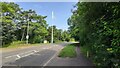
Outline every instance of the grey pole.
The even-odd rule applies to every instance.
[[[29,34],[28,36],[29,30],[29,21],[28,19],[27,31],[26,42],[26,44],[28,44]],[[28,17],[29,19],[29,16]]]
[[[29,12],[28,14],[28,20],[27,31],[26,40],[26,44],[28,44],[29,34]]]
[[[52,23],[52,30],[51,39],[51,43],[53,43],[53,21]],[[54,14],[52,10],[52,22],[54,18]]]

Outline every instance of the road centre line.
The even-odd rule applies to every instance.
[[[44,64],[42,68],[43,68],[54,58],[56,58],[54,57],[58,54],[56,52],[53,57],[52,55],[52,58],[51,58]]]
[[[19,58],[21,58],[20,55],[15,55]]]
[[[23,52],[25,53],[20,53],[19,55],[27,53],[34,51],[35,50],[30,50],[32,51]]]
[[[42,68],[44,68],[46,65],[47,67],[47,65],[51,60],[55,58],[59,51],[57,52],[45,63]],[[62,47],[61,49],[63,49]]]
[[[18,54],[10,56],[4,57],[6,58],[10,58],[16,56],[20,58],[20,55],[27,53],[34,51],[34,52],[38,52],[40,51],[33,50],[31,51],[30,51]]]
[[[18,55],[14,55],[5,57],[6,58],[10,58]]]
[[[24,57],[34,54],[35,53],[30,53],[28,54],[27,54],[23,56],[19,57],[21,58],[16,58],[16,60],[17,60]]]
[[[35,53],[40,51],[38,51],[34,50],[34,53],[33,52],[25,55],[23,56],[21,56],[21,58],[34,54]],[[16,60],[20,59],[20,58],[16,58]],[[40,54],[39,53],[39,55],[40,55]]]

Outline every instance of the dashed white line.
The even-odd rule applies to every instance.
[[[48,61],[44,64],[42,68],[45,68],[43,67],[47,66],[47,65],[54,57],[55,59],[55,55],[56,56],[58,52],[56,52]]]
[[[31,53],[27,54],[21,57],[25,57],[28,56],[32,54],[33,54],[35,53]]]
[[[20,55],[15,55],[19,58],[21,58]]]
[[[35,50],[34,49],[35,54],[37,52],[40,52]]]
[[[6,58],[10,58],[15,56],[17,55],[14,55],[5,57]]]
[[[40,51],[33,50],[31,51],[30,51],[18,54],[6,57],[4,58],[8,59],[6,58],[17,57],[16,59],[20,59],[20,58],[28,56],[35,53],[38,52]],[[21,56],[19,55],[23,55],[21,54],[25,54],[27,55]],[[32,52],[32,53],[28,53],[31,52]],[[26,54],[27,52],[28,54]],[[34,52],[34,53],[33,53],[33,52]]]
[[[35,50],[30,50],[32,51],[23,52],[25,53],[20,53],[20,55],[27,53],[34,51]]]
[[[40,54],[32,54],[35,55],[42,55]]]

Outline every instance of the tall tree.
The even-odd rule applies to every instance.
[[[17,17],[15,16],[15,12],[19,12],[20,9],[18,5],[11,2],[11,3],[0,2],[1,8],[3,9],[0,10],[2,15],[1,14],[2,22],[2,44],[5,45],[3,44],[8,44],[12,42],[14,39],[15,41],[15,36],[16,38],[15,33],[14,31],[16,30],[16,28],[14,22],[13,24],[14,20],[13,18]]]
[[[25,11],[16,4],[12,2],[8,3],[4,2],[0,2],[0,3],[2,10],[0,10],[2,15],[1,14],[2,24],[2,35],[1,37],[3,42],[2,43],[3,45],[8,44],[12,43],[11,42],[16,40],[17,42],[18,40],[24,41],[26,40],[26,36],[28,33],[29,37],[29,43],[35,43],[42,42],[47,34],[48,34],[47,31],[48,24],[46,23],[45,18],[48,16],[43,16],[36,14],[37,13],[33,10],[32,9]],[[29,25],[29,29],[28,27]]]
[[[95,61],[96,65],[107,66],[105,65],[110,65],[112,67],[116,66],[120,66],[119,61],[120,58],[118,57],[120,52],[120,34],[120,29],[118,25],[120,25],[120,21],[119,23],[120,17],[120,2],[111,3],[105,2],[99,2],[101,3],[95,2],[82,2],[81,4],[79,1],[76,5],[76,10],[73,11],[73,15],[68,19],[68,25],[70,25],[69,31],[72,33],[73,33],[73,37],[77,36],[79,39],[81,46],[84,45],[85,45],[89,46],[91,51],[93,55],[91,56],[95,59],[92,59]],[[77,34],[74,32],[78,32]]]

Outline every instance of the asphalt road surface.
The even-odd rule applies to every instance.
[[[66,68],[67,65],[68,68],[72,68],[71,66],[85,66],[89,67],[92,66],[92,67],[93,68],[94,68],[92,62],[84,56],[83,55],[81,52],[80,50],[79,52],[79,48],[75,49],[77,50],[77,57],[75,58],[61,58],[57,57],[57,56],[62,48],[64,48],[65,45],[70,44],[72,43],[61,43],[59,44],[42,44],[41,46],[41,43],[39,47],[39,45],[37,46],[33,46],[21,49],[18,49],[10,51],[4,52],[3,50],[2,55],[2,64],[3,68],[16,68],[17,65],[18,68],[22,66],[22,67],[23,68],[23,67],[26,68],[26,65],[29,68],[46,68],[46,67],[50,68],[50,67],[49,67],[47,66],[52,66],[54,67],[51,67],[52,68],[55,67],[53,68],[57,68],[55,66],[57,66],[57,67],[58,68],[58,66],[61,68],[64,68],[62,67],[59,66],[66,66],[64,67]],[[76,68],[74,67],[72,67],[74,68]],[[11,67],[12,66],[14,67]],[[77,68],[79,67],[76,67]]]
[[[8,52],[3,52],[2,55],[2,66],[47,66],[47,64],[51,61],[52,57],[53,59],[54,57],[66,44],[71,44],[69,43],[62,43],[60,44],[46,44],[45,46],[45,44],[38,46],[31,47],[23,49],[20,49]]]

